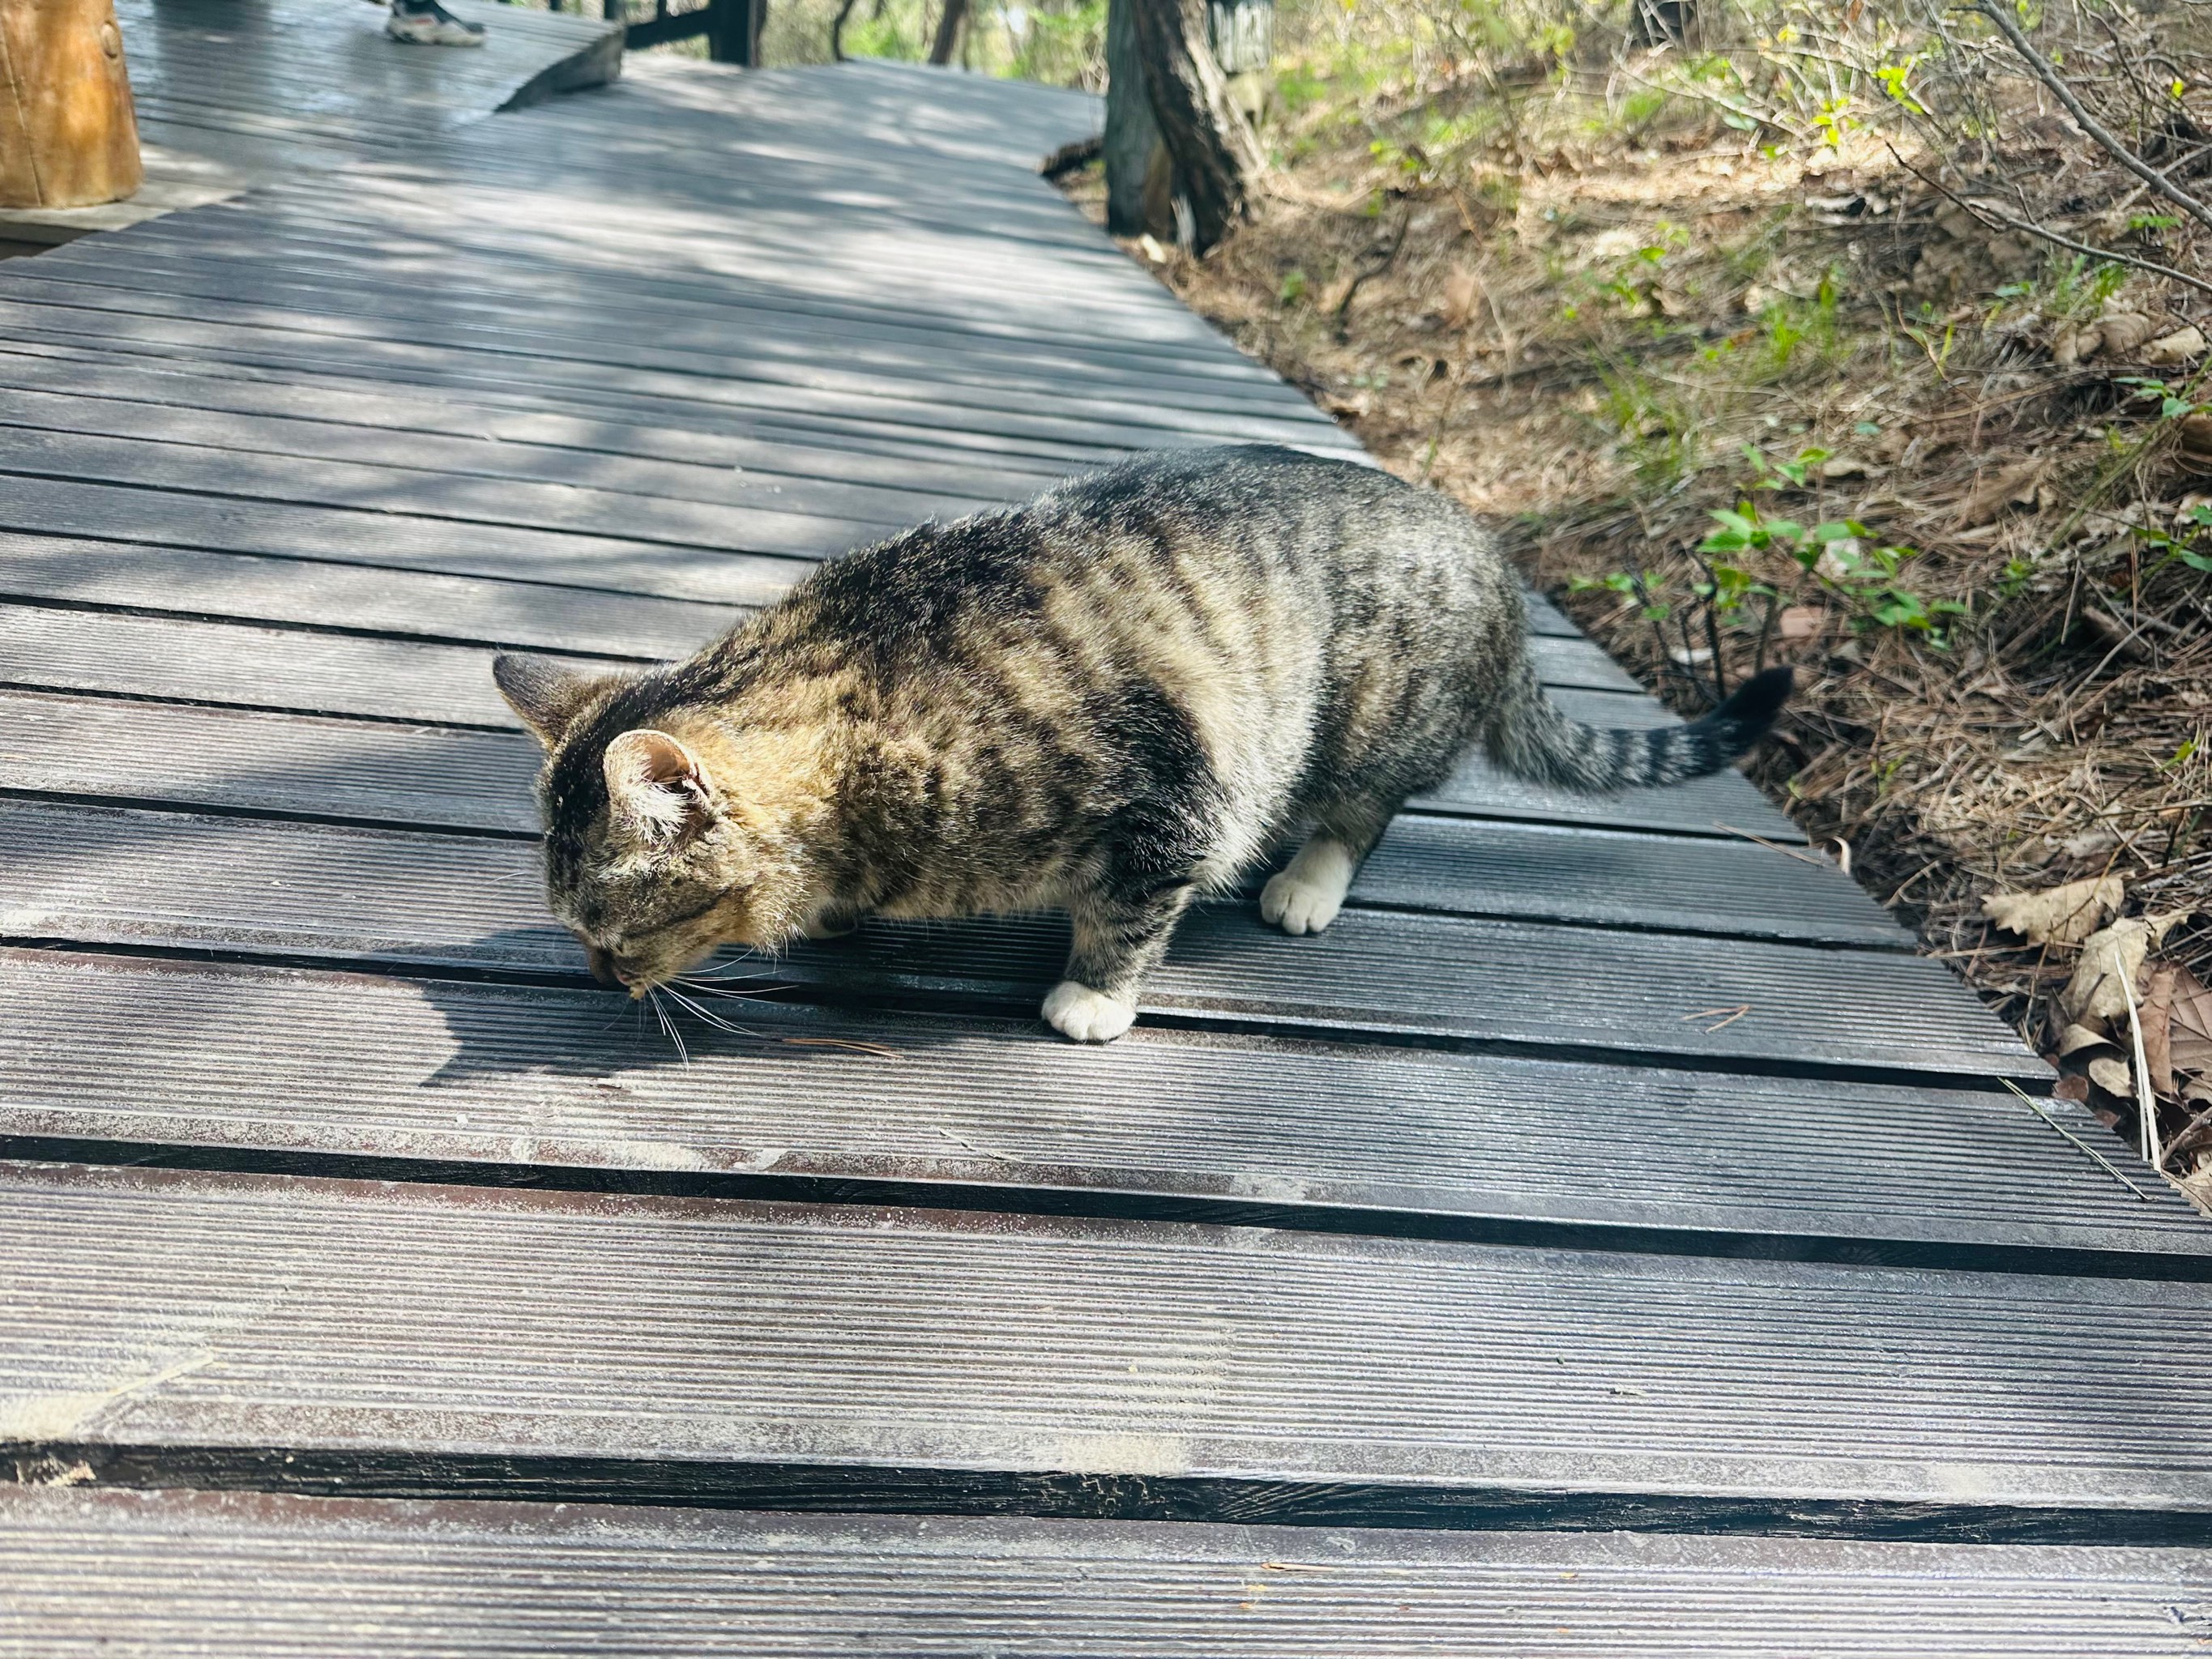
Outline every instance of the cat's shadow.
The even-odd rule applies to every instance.
[[[648,1002],[587,981],[582,955],[564,931],[552,925],[502,929],[473,941],[468,957],[564,976],[539,984],[438,977],[417,981],[422,997],[444,1024],[451,1052],[424,1085],[434,1089],[526,1073],[602,1080],[651,1071],[715,1066],[772,1049],[782,1059],[871,1052],[908,1056],[955,1040],[972,1041],[980,1025],[1007,1041],[1060,1042],[1034,1016],[1037,1000],[1065,945],[1065,922],[1042,918],[956,925],[985,946],[965,970],[959,941],[945,937],[945,928],[869,923],[845,939],[803,944],[777,961],[726,953]],[[1060,943],[1048,945],[1042,936],[1056,929]]]
[[[804,942],[777,960],[726,953],[651,1003],[587,981],[580,950],[554,924],[501,929],[471,942],[467,959],[549,975],[543,984],[432,977],[416,982],[447,1030],[451,1053],[425,1085],[437,1088],[504,1074],[541,1073],[600,1079],[763,1052],[848,1054],[877,1048],[905,1055],[988,1032],[994,1040],[1061,1043],[1036,1015],[1042,995],[1058,978],[1068,942],[1066,918],[1052,914],[922,924],[870,921],[843,939]],[[1179,931],[1163,972],[1218,965],[1255,949],[1302,947],[1260,923],[1249,898],[1226,896],[1193,914]]]

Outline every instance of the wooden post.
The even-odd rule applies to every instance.
[[[750,67],[757,66],[760,34],[764,22],[767,0],[711,0],[708,35],[709,56],[714,61],[731,63]]]
[[[0,207],[65,208],[92,205],[125,198],[137,189],[143,176],[134,109],[112,0],[0,0]]]

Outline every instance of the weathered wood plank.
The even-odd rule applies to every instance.
[[[291,557],[504,579],[724,605],[756,605],[770,602],[802,574],[811,562],[635,542],[578,532],[529,530],[510,526],[471,524],[396,512],[365,511],[18,476],[0,477],[0,531]]]
[[[685,655],[732,625],[742,613],[733,607],[642,595],[600,592],[568,587],[359,566],[308,558],[206,552],[159,544],[0,533],[0,594],[90,606],[130,607],[193,617],[307,624],[437,640],[459,640],[569,652],[605,652],[645,659]],[[362,686],[364,698],[377,696],[376,687]]]
[[[159,616],[9,605],[4,598],[16,584],[6,547],[0,545],[0,683],[309,712],[524,729],[490,684],[491,650]],[[1548,682],[1579,688],[1620,673],[1595,648],[1576,641],[1537,640],[1537,657]],[[328,596],[302,589],[289,619],[314,627],[367,626],[356,612],[331,605]],[[167,580],[166,572],[147,597],[198,611],[216,608]],[[459,631],[459,621],[447,613],[438,618],[448,632]],[[703,631],[685,644],[703,644],[712,635]],[[712,625],[711,614],[701,615],[702,630]],[[616,655],[630,641],[618,634]],[[562,590],[540,590],[556,601]]]
[[[1479,1527],[1491,1516],[1572,1513],[1600,1525],[1690,1516],[1810,1531],[1872,1526],[1903,1534],[2201,1542],[2212,1538],[2212,1436],[2194,1399],[2212,1285],[1877,1269],[922,1212],[18,1164],[0,1181],[0,1300],[18,1337],[2,1420],[24,1454],[244,1473],[271,1484],[329,1474],[369,1496],[386,1480],[558,1493],[562,1467],[672,1492],[777,1502],[822,1469],[839,1503],[1003,1504],[1046,1476],[1091,1475],[1081,1502],[1186,1502],[1185,1513],[1426,1515]]]
[[[1026,498],[1042,487],[1035,468],[1013,472],[999,465],[972,465],[940,449],[926,460],[876,449],[777,441],[739,434],[598,417],[445,391],[438,394],[388,386],[375,389],[200,372],[186,366],[12,340],[0,344],[0,381],[32,392],[66,394],[79,412],[70,419],[158,422],[170,410],[183,419],[199,419],[198,410],[279,423],[288,434],[305,428],[462,438],[489,442],[524,458],[574,469],[563,476],[588,483],[600,467],[629,459],[748,474],[769,481],[789,477],[849,483],[916,503],[903,517],[923,516],[936,500],[1000,501]],[[85,410],[88,401],[128,408]]]
[[[2130,1194],[2009,1093],[1571,1064],[1498,1055],[1319,1046],[1145,1028],[1105,1048],[1066,1044],[1030,1018],[994,1020],[702,999],[734,1032],[672,1006],[684,1051],[605,989],[459,981],[18,950],[0,952],[0,1137],[320,1157],[331,1174],[353,1158],[558,1171],[658,1172],[670,1191],[734,1182],[738,1194],[809,1196],[817,1182],[873,1183],[927,1203],[1035,1210],[1047,1193],[1084,1196],[1102,1209],[1421,1235],[1449,1228],[1516,1237],[1659,1236],[1678,1250],[1933,1265],[2097,1260],[2097,1271],[2212,1276],[2212,1237],[2182,1200],[2145,1175]],[[2084,1108],[2054,1099],[2043,1106],[2081,1139],[2122,1152]]]
[[[831,1658],[934,1650],[997,1655],[1304,1656],[1334,1649],[1385,1659],[1433,1655],[1523,1656],[1587,1640],[1613,1659],[1906,1656],[1915,1659],[2152,1659],[2199,1651],[2190,1626],[2212,1592],[2212,1559],[2197,1551],[1875,1544],[1625,1534],[1452,1534],[1124,1522],[758,1516],[610,1506],[583,1513],[531,1504],[16,1489],[0,1492],[0,1546],[21,1568],[12,1619],[45,1659],[154,1652],[240,1659],[373,1651],[380,1659],[445,1659],[459,1640],[483,1659],[598,1659],[626,1643],[689,1655]]]
[[[1187,920],[1139,1004],[1151,1015],[1267,1027],[1791,1067],[1811,1066],[2048,1080],[2041,1060],[1969,997],[1938,963],[1886,951],[1835,948],[1350,908],[1319,938],[1292,939],[1261,925],[1249,903],[1222,903]],[[14,938],[580,975],[580,951],[545,912],[535,847],[517,840],[0,801],[0,890]],[[842,1000],[1027,1008],[1057,979],[1066,947],[1064,921],[1034,919],[907,926],[872,921],[850,939],[801,945],[752,976]],[[1570,913],[1587,901],[1561,883],[1553,902]],[[434,778],[435,756],[402,751]],[[366,807],[382,805],[372,786],[356,786]]]
[[[945,489],[896,489],[737,467],[719,458],[703,464],[638,458],[455,431],[426,434],[330,420],[243,415],[185,405],[21,387],[20,359],[1,361],[0,394],[0,423],[23,448],[9,457],[22,471],[78,470],[112,455],[135,459],[137,445],[156,444],[216,475],[224,471],[208,451],[432,475],[496,481],[502,500],[477,491],[465,516],[507,522],[573,522],[600,512],[613,532],[635,536],[658,528],[659,538],[730,546],[751,510],[854,525],[853,538],[878,533],[932,517],[954,517],[1002,503],[1000,492],[959,496]],[[662,524],[661,502],[691,502],[728,511],[715,518],[684,514]],[[313,486],[318,475],[313,465],[284,479],[292,499]],[[394,505],[385,478],[378,477],[377,505]],[[223,475],[217,488],[253,494]],[[120,481],[129,475],[120,465],[106,475]]]

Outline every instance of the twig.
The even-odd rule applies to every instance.
[[[2140,1118],[2140,1152],[2154,1170],[2160,1169],[2162,1161],[2159,1146],[2155,1099],[2149,1082],[2141,1018],[2124,958],[2117,955],[2114,959],[2129,1016],[2134,1063],[2134,1080]]]
[[[2081,242],[1989,204],[1984,198],[1967,199],[1911,163],[1891,146],[1892,155],[1911,173],[1972,215],[1986,228],[2002,228],[2033,235],[2069,250],[2101,260],[2128,265],[2179,283],[2208,295],[2212,295],[2212,283],[2166,265],[2118,251]],[[1919,340],[1917,333],[1908,328],[1905,331]],[[1922,339],[1923,351],[1930,349]]]
[[[2089,1157],[2121,1184],[2146,1203],[2153,1201],[2150,1194],[2139,1187],[2118,1168],[2094,1148],[2081,1139],[2044,1109],[2036,1100],[2008,1079],[2001,1079],[2004,1085],[2021,1099],[2044,1121]]]
[[[1811,854],[1794,850],[1753,834],[1715,820],[1712,826],[1728,834],[1737,836],[1790,858],[1824,869],[1832,867],[1828,861]]]
[[[2144,162],[2090,112],[2051,63],[2040,54],[2011,16],[1998,4],[1978,4],[1973,9],[1999,28],[2018,54],[2060,101],[2084,131],[2154,192],[2173,203],[2209,228],[2212,228],[2212,210]]]

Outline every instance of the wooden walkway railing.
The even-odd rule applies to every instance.
[[[382,66],[452,115],[395,133],[390,98],[264,75],[250,108],[132,46],[157,139],[312,134],[320,160],[236,199],[0,267],[0,1655],[1103,1653],[2178,1656],[2212,1638],[2212,1431],[2201,1407],[2212,1233],[2066,1103],[2031,1054],[1739,777],[1597,803],[1465,772],[1397,823],[1328,934],[1289,940],[1227,903],[1193,920],[1123,1042],[1083,1050],[1036,1024],[1054,926],[882,927],[794,954],[737,1033],[688,1027],[681,1058],[591,981],[538,894],[530,743],[489,689],[491,651],[520,645],[617,665],[682,653],[852,544],[1144,448],[1266,436],[1346,455],[1352,442],[1097,237],[1033,171],[1097,112],[1073,94],[883,65],[763,73],[634,59],[614,87],[489,121],[470,119],[599,37],[545,17],[514,27],[498,76],[418,52]],[[1671,719],[1540,603],[1541,672],[1577,712],[1629,724]],[[190,38],[193,0],[125,22]]]

